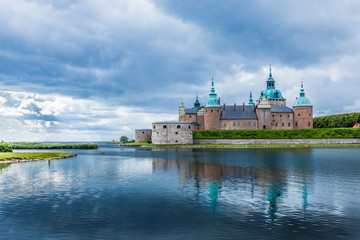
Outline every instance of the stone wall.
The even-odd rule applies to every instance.
[[[152,130],[150,129],[138,129],[140,130],[135,130],[135,143],[140,143],[151,142],[151,140]]]
[[[193,142],[193,124],[192,124],[188,122],[180,123],[182,122],[161,122],[157,123],[153,123],[152,126],[152,143],[156,145],[162,145],[183,144],[192,144]]]
[[[194,144],[356,144],[354,143],[360,144],[360,139],[194,139]]]

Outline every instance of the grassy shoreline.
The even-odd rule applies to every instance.
[[[50,152],[46,153],[40,152],[1,152],[0,155],[0,165],[5,164],[21,162],[39,161],[44,160],[52,160],[68,158],[77,156],[76,154],[62,153],[58,153]]]
[[[15,142],[13,143],[9,143],[13,150],[14,149],[96,149],[99,147],[95,144],[85,143],[59,143],[42,143],[22,142]]]
[[[255,148],[300,148],[323,147],[360,147],[360,144],[193,144],[165,145],[155,145],[147,143],[130,143],[128,144],[123,144],[120,146],[135,147],[147,147],[162,148],[166,147],[181,148],[248,148],[246,149]]]

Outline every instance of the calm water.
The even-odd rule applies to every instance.
[[[0,239],[293,239],[360,239],[360,148],[340,148],[288,149],[225,151],[180,151],[168,150],[156,151],[125,148],[104,144],[97,150],[76,150],[71,152],[78,153],[78,157],[70,159],[16,164],[0,169]]]

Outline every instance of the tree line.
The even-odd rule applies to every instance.
[[[356,123],[360,122],[360,112],[356,112],[354,113],[350,113],[327,116],[326,116],[314,118],[314,128],[342,128],[353,127]]]

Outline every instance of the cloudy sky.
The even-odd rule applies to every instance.
[[[268,73],[268,63],[272,63],[273,73],[277,86],[287,100],[288,106],[292,106],[299,91],[300,82],[304,81],[306,93],[314,106],[316,116],[338,113],[360,111],[359,81],[360,75],[360,1],[304,0],[300,1],[272,0],[247,1],[235,0],[178,1],[164,0],[12,0],[0,2],[0,139],[8,141],[92,141],[117,139],[122,135],[134,138],[133,129],[151,127],[151,122],[158,120],[172,120],[177,118],[179,104],[183,101],[186,107],[191,107],[197,91],[201,104],[205,104],[210,89],[211,79],[214,75],[216,90],[223,102],[230,104],[247,102],[250,90],[257,97],[264,88]]]

